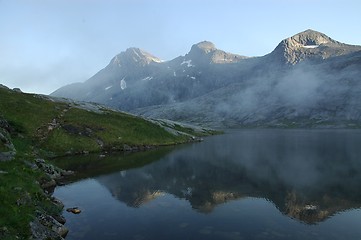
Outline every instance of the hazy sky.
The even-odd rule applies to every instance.
[[[281,40],[310,28],[324,33],[338,41],[357,45],[361,45],[361,0],[355,0],[219,0],[66,0],[0,0],[0,83],[13,88],[19,86],[23,91],[48,94],[66,84],[85,81],[108,64],[112,57],[130,47],[139,47],[164,60],[170,60],[180,55],[185,55],[195,43],[205,40],[213,42],[218,48],[230,52],[250,56],[264,55],[272,51]]]

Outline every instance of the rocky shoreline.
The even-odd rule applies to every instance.
[[[36,210],[36,217],[30,224],[31,233],[34,240],[52,239],[61,240],[65,238],[69,230],[64,226],[66,221],[64,217],[60,214],[52,214],[44,211]],[[66,171],[56,167],[50,164],[46,163],[44,159],[36,159],[33,168],[37,168],[44,172],[48,178],[39,183],[44,192],[50,199],[52,203],[57,209],[62,210],[64,207],[63,203],[59,200],[52,196],[52,194],[56,186],[58,185],[60,180],[69,175],[74,174],[72,171]]]
[[[36,240],[48,240],[46,239],[64,240],[69,231],[64,225],[66,223],[66,219],[60,214],[52,214],[45,211],[36,210],[36,218],[30,223],[30,227],[32,236],[31,239]],[[55,188],[56,187],[63,184],[62,182],[65,177],[75,174],[73,171],[64,170],[46,162],[45,159],[37,158],[33,164],[29,163],[26,164],[34,170],[38,169],[45,173],[48,179],[44,179],[39,183],[44,192],[55,206],[62,211],[64,207],[63,203],[58,199],[52,196]],[[139,146],[131,146],[124,144],[121,149],[112,149],[112,152],[138,152],[153,149],[160,146],[143,145]],[[188,140],[188,142],[199,142],[204,140],[198,137],[193,137]],[[66,154],[69,155],[85,155],[90,153],[88,152],[78,152],[80,153]],[[109,152],[103,152],[98,156],[104,157]]]

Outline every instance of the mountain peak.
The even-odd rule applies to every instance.
[[[275,57],[279,59],[284,63],[293,65],[305,60],[319,60],[326,59],[333,56],[338,56],[347,54],[352,52],[358,49],[358,47],[345,44],[339,42],[320,32],[310,29],[306,30],[281,41],[275,49],[270,55]]]
[[[315,31],[311,29],[308,29],[284,40],[285,41],[293,43],[294,45],[309,46],[314,46],[324,44],[333,43],[337,43],[337,42],[326,35],[320,32]]]
[[[239,61],[242,59],[246,58],[246,57],[235,54],[230,53],[217,49],[213,43],[209,41],[202,41],[192,46],[190,51],[186,56],[187,59],[191,59],[195,61],[196,62],[203,64],[217,64],[234,63]]]
[[[114,57],[111,62],[112,63],[120,67],[122,66],[133,65],[137,65],[144,66],[149,64],[153,62],[154,63],[158,63],[162,62],[162,60],[143,50],[138,48],[132,47],[133,48],[129,48],[124,52],[122,52]]]
[[[194,52],[194,50],[199,51],[199,50],[205,53],[207,53],[217,50],[217,49],[213,43],[209,41],[204,41],[197,43],[192,46],[191,51],[193,50]]]

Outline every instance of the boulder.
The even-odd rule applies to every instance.
[[[72,214],[77,214],[81,213],[81,211],[78,207],[75,207],[71,208],[67,208],[66,211],[69,212],[74,213]]]
[[[68,231],[68,229],[62,224],[57,221],[57,220],[50,216],[38,211],[37,214],[36,219],[30,223],[30,227],[32,235],[32,239],[42,240],[49,239],[63,240],[66,235],[67,235]]]

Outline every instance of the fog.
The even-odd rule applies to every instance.
[[[345,69],[333,69],[328,65],[303,63],[293,67],[285,71],[267,73],[262,76],[252,77],[240,83],[236,83],[202,99],[201,103],[205,105],[210,102],[214,103],[214,113],[209,113],[214,117],[221,116],[234,118],[241,123],[255,122],[260,121],[271,121],[279,119],[288,120],[297,120],[297,118],[305,118],[311,120],[360,120],[360,115],[358,111],[361,109],[360,100],[360,74],[359,70]],[[223,95],[227,96],[218,102],[212,101],[214,96]],[[191,101],[189,105],[196,104]]]

